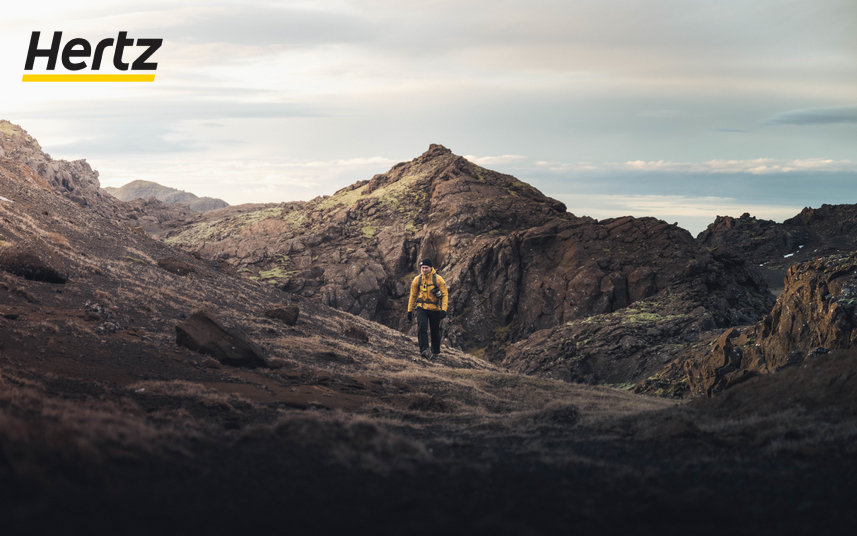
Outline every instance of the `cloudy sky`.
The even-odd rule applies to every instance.
[[[780,221],[806,206],[857,202],[857,7],[855,0],[490,0],[240,1],[81,1],[6,5],[0,25],[0,116],[24,127],[54,158],[87,159],[101,174],[102,186],[119,186],[137,178],[148,180],[234,203],[307,200],[379,173],[439,143],[483,166],[514,175],[567,204],[572,213],[600,218],[629,214],[675,221],[696,234],[718,215],[750,214]],[[164,43],[150,61],[158,61],[155,83],[21,83],[31,32],[41,31],[43,48],[54,31],[63,31],[62,43],[80,36],[93,44],[127,30],[130,38],[163,38]],[[39,59],[34,72],[45,72],[46,60]],[[101,72],[110,72],[108,55]]]

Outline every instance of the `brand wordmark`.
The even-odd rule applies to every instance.
[[[158,64],[149,60],[162,44],[164,39],[140,38],[136,39],[128,38],[125,31],[119,32],[116,39],[111,38],[103,39],[93,47],[87,39],[79,38],[70,39],[61,50],[62,32],[58,31],[54,32],[49,48],[39,48],[41,31],[34,31],[31,35],[24,71],[33,71],[38,58],[46,58],[46,71],[55,71],[59,59],[65,71],[71,71],[76,73],[24,74],[22,81],[29,82],[58,81],[154,81],[155,74],[137,74],[141,72],[151,73],[157,69]],[[106,56],[110,54],[112,48],[112,66],[119,71],[132,71],[132,73],[103,74],[94,72],[100,70]],[[142,49],[135,59],[129,62],[125,62],[126,50],[131,47]],[[90,72],[78,73],[88,68]]]

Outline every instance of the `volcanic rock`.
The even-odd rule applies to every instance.
[[[354,326],[350,326],[344,331],[344,336],[351,339],[362,342],[368,342],[369,338],[367,332],[359,327]]]
[[[780,223],[756,218],[747,213],[738,218],[720,216],[697,237],[700,244],[710,249],[727,247],[736,251],[750,262],[759,266],[759,270],[766,278],[773,289],[781,289],[784,276],[790,266],[811,260],[815,257],[857,250],[857,205],[852,204],[834,205],[825,204],[818,208],[805,208],[797,215]]]
[[[170,257],[160,259],[157,263],[159,267],[171,273],[182,276],[185,276],[196,270],[190,265],[179,259]]]
[[[754,376],[778,371],[790,366],[799,365],[831,350],[853,348],[857,340],[857,253],[818,258],[789,268],[785,282],[785,289],[778,298],[772,310],[753,326],[732,328],[705,342],[700,342],[698,350],[692,350],[655,374],[653,378],[637,385],[638,392],[651,392],[658,389],[675,396],[713,397],[728,388]]]
[[[12,244],[5,246],[0,245],[0,269],[29,280],[59,284],[65,284],[69,277],[69,273],[62,259],[43,241],[37,238],[33,238],[27,242]]]
[[[296,325],[299,318],[299,308],[296,306],[287,306],[289,307],[276,308],[265,311],[264,315],[267,317],[282,320],[287,325],[292,326]]]
[[[210,355],[222,363],[231,366],[252,368],[261,367],[270,367],[270,363],[260,347],[240,334],[226,328],[210,313],[206,311],[198,311],[192,315],[184,322],[176,326],[176,344],[201,353]]]

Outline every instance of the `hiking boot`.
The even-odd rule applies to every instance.
[[[432,353],[431,358],[432,361],[437,361],[439,357],[439,353]]]
[[[425,359],[430,360],[431,360],[432,356],[430,349],[427,348],[421,352],[421,354]]]

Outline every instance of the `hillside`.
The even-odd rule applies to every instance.
[[[199,197],[192,193],[161,185],[152,181],[136,180],[118,188],[112,187],[103,188],[106,192],[123,201],[132,201],[136,199],[148,199],[152,197],[165,203],[170,204],[182,203],[187,205],[192,211],[201,212],[223,208],[229,206],[224,200],[208,197]]]
[[[19,134],[7,140],[0,158],[0,515],[9,534],[112,534],[269,532],[272,527],[300,533],[449,534],[553,534],[570,530],[592,533],[792,534],[851,524],[857,456],[857,358],[851,350],[834,350],[781,369],[772,357],[771,371],[728,384],[714,397],[686,402],[639,395],[628,391],[518,373],[445,345],[440,363],[413,362],[414,337],[291,291],[239,275],[229,258],[199,259],[131,227],[144,208],[97,195],[98,178],[77,187],[92,201],[82,205],[29,164],[42,161],[62,171],[73,164],[49,161],[44,153],[13,152],[36,141]],[[840,303],[852,286],[853,261],[844,257],[830,266],[831,258],[794,271],[795,291],[783,292],[777,306],[808,311],[797,323],[782,313],[762,345],[765,353],[799,334],[799,355],[844,337],[847,307]],[[696,315],[651,308],[660,291],[620,309],[582,318],[577,326],[649,326],[658,314],[679,329]],[[200,311],[217,318],[224,330],[199,339]],[[799,331],[803,321],[822,327],[825,340]],[[194,333],[209,353],[192,350],[184,333]],[[223,219],[253,218],[228,206]],[[303,204],[266,208],[298,213]],[[237,346],[253,354],[235,362]],[[689,277],[709,273],[699,265]],[[537,339],[522,341],[533,350]]]

